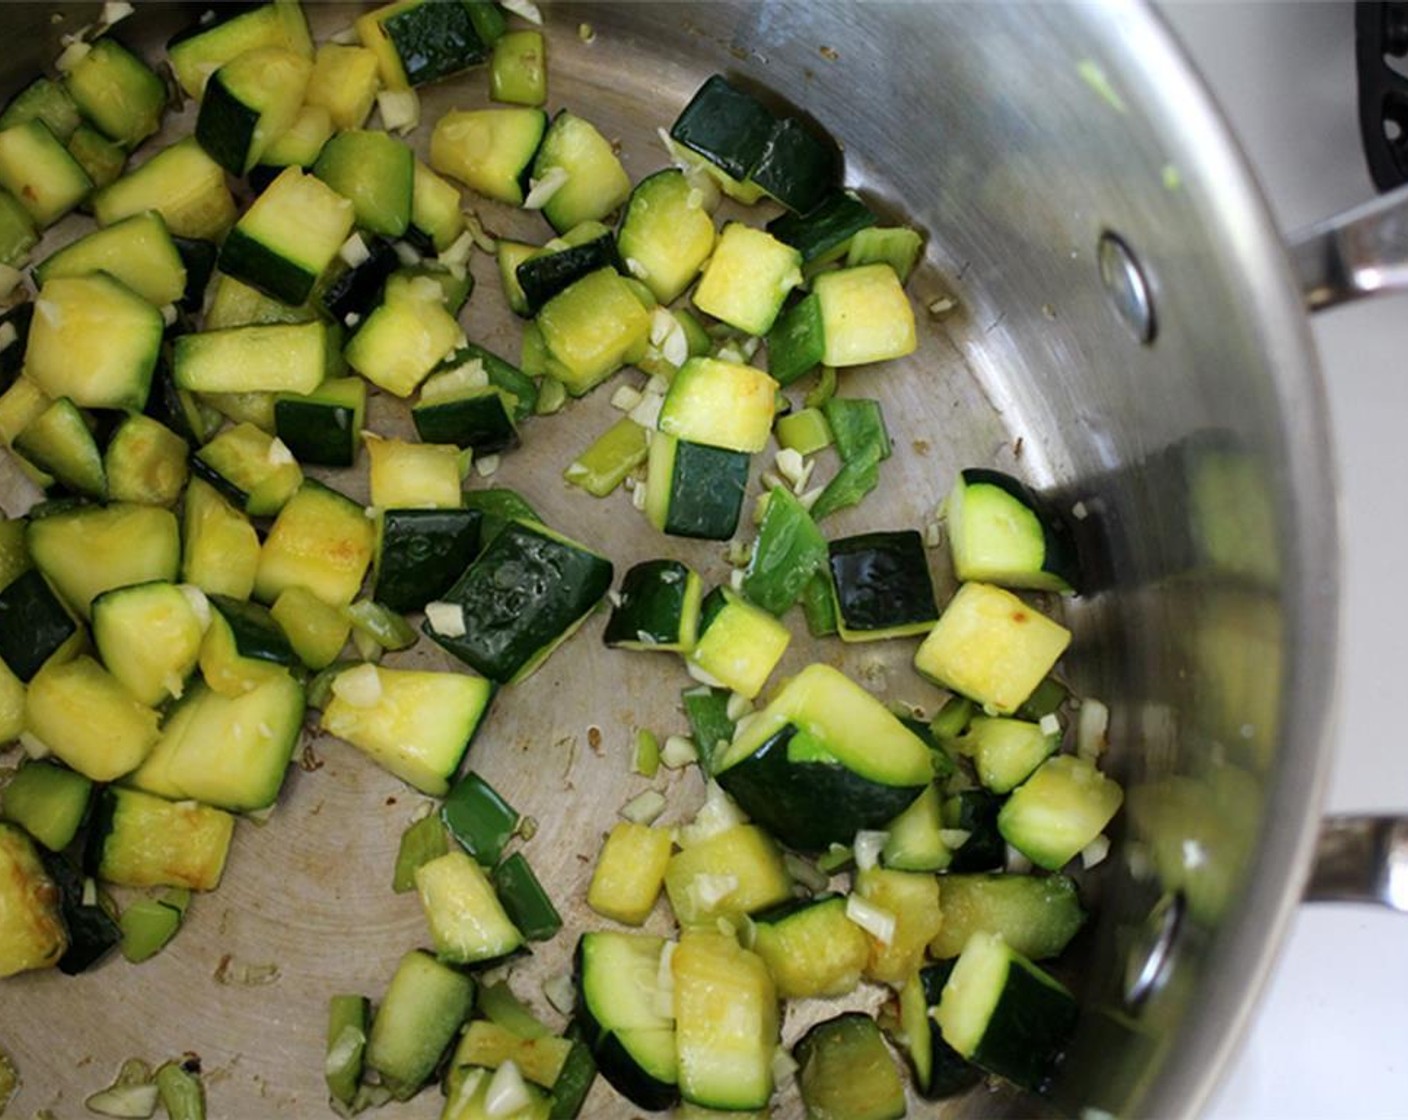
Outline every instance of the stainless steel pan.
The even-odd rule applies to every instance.
[[[1075,690],[1111,705],[1110,764],[1130,790],[1115,856],[1091,884],[1103,906],[1081,954],[1086,1013],[1056,1094],[1058,1107],[1163,1115],[1196,1113],[1241,1031],[1311,863],[1334,694],[1336,539],[1333,468],[1300,288],[1249,174],[1209,99],[1153,14],[1129,4],[772,3],[553,4],[549,10],[551,107],[572,106],[617,139],[635,179],[667,163],[656,136],[710,72],[734,73],[791,101],[845,144],[847,182],[927,234],[926,258],[910,287],[921,310],[955,295],[951,313],[922,315],[920,351],[904,363],[845,374],[844,389],[881,398],[897,447],[875,496],[827,524],[829,534],[923,524],[961,466],[990,463],[1019,474],[1086,515],[1078,524],[1095,577],[1090,593],[1063,605],[1077,637],[1064,669]],[[200,1054],[212,1117],[321,1116],[325,1000],[336,991],[379,996],[401,952],[426,940],[417,902],[388,889],[398,836],[424,800],[341,744],[312,740],[267,823],[242,823],[223,886],[193,904],[186,928],[162,955],[137,968],[115,960],[78,979],[30,974],[0,985],[0,1040],[25,1079],[14,1113],[76,1116],[124,1058]],[[470,761],[540,827],[525,849],[563,911],[569,929],[509,969],[514,988],[551,1016],[538,985],[568,967],[575,931],[593,922],[581,901],[599,839],[624,801],[647,784],[627,772],[631,729],[682,730],[676,661],[605,651],[596,618],[525,684],[504,691]],[[560,469],[608,420],[602,391],[555,417],[534,421],[493,482],[521,489],[551,524],[607,552],[620,566],[658,554],[686,558],[714,582],[727,577],[723,549],[656,536],[620,494],[600,503],[562,484]],[[819,656],[840,663],[887,697],[933,708],[941,696],[909,673],[910,643],[819,650],[799,634],[784,670]],[[56,26],[48,5],[5,5],[4,93],[55,54]],[[471,338],[513,355],[519,340],[487,256],[463,322]],[[485,100],[482,74],[427,92],[423,117]],[[155,48],[181,17],[165,5],[142,10],[125,34]],[[538,219],[476,202],[492,231],[541,239]],[[1030,1112],[1033,1103],[983,1091],[944,1113]],[[663,778],[677,820],[698,804],[697,777]],[[351,22],[340,7],[310,4],[319,36]],[[599,1083],[587,1109],[602,1118],[632,1112]],[[433,1117],[440,1102],[431,1090],[396,1114]],[[954,586],[941,549],[933,558],[941,596]],[[373,427],[400,422],[379,405]],[[789,1091],[778,1114],[800,1111]]]

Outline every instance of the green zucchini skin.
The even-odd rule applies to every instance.
[[[919,1087],[921,1095],[930,1100],[940,1100],[958,1095],[983,1080],[982,1070],[964,1058],[944,1040],[941,1032],[931,1018],[925,1017],[929,1030],[929,1048],[931,1069],[928,1084]],[[954,966],[954,960],[947,960],[923,967],[919,974],[927,1007],[938,1007],[945,986]]]
[[[844,632],[882,633],[934,623],[939,616],[922,537],[915,529],[895,532],[875,532],[832,541],[829,546],[829,565],[841,625]]]
[[[825,850],[831,843],[848,844],[858,830],[879,828],[903,811],[922,792],[925,786],[892,786],[878,783],[835,762],[790,761],[788,757],[788,743],[797,733],[796,725],[788,724],[764,743],[755,753],[715,775],[720,785],[752,819],[789,846],[806,851]]]
[[[186,269],[186,287],[178,306],[181,310],[193,313],[198,312],[202,306],[206,290],[214,270],[219,250],[217,245],[212,241],[173,236],[172,240]]]
[[[672,139],[702,156],[732,178],[741,181],[749,177],[764,153],[775,124],[774,115],[753,96],[733,86],[721,75],[715,74],[705,81],[671,127],[670,135]]]
[[[669,482],[670,499],[663,529],[666,534],[700,539],[726,540],[732,537],[737,527],[747,483],[750,461],[746,453],[678,440]]]
[[[483,0],[467,0],[436,2],[432,0],[395,14],[381,22],[401,61],[409,84],[413,87],[431,83],[485,61],[491,48],[480,35],[480,26],[471,9]]]
[[[499,453],[518,446],[520,439],[510,407],[497,387],[490,385],[477,390],[468,391],[456,397],[413,406],[412,419],[421,441],[433,444],[453,444],[462,448],[470,448],[480,455]]]
[[[294,668],[301,664],[283,632],[266,608],[256,603],[239,600],[225,595],[208,595],[210,603],[228,623],[238,656]]]
[[[713,761],[716,754],[721,754],[734,735],[735,721],[728,716],[729,690],[700,684],[681,691],[681,701],[700,760],[700,766],[706,775],[713,775]]]
[[[38,569],[30,569],[0,591],[0,657],[20,681],[29,682],[49,657],[77,631],[77,625]]]
[[[381,514],[374,595],[375,600],[396,611],[404,612],[421,609],[444,594],[463,573],[479,549],[483,514],[476,509],[390,509]]]
[[[437,643],[481,674],[499,683],[510,683],[527,675],[604,596],[612,583],[613,567],[608,560],[551,533],[539,524],[514,520],[499,533],[442,599],[463,609],[466,633],[456,637],[440,635],[427,622],[423,629]]]
[[[600,268],[609,267],[619,271],[621,266],[614,237],[609,230],[590,241],[554,252],[532,257],[517,266],[516,275],[527,302],[529,315],[536,315],[537,311],[555,295],[564,290],[575,281]]]
[[[1056,1059],[1073,1033],[1078,1013],[1076,1003],[1069,993],[1037,977],[1035,965],[1023,966],[1014,960],[1008,969],[1001,995],[969,1060],[975,1065],[1033,1092],[1044,1092],[1049,1085]]]
[[[121,931],[115,919],[100,904],[83,904],[84,876],[69,858],[59,853],[44,852],[40,855],[46,872],[59,890],[61,916],[68,933],[68,947],[57,963],[58,970],[67,975],[78,975],[102,960],[121,941]],[[97,830],[102,822],[95,820],[91,827]]]
[[[538,399],[538,390],[536,382],[516,366],[481,346],[471,342],[464,345],[442,363],[442,368],[452,368],[476,359],[482,362],[490,384],[512,397],[512,418],[515,424],[523,422],[528,416],[532,415]]]
[[[279,438],[301,464],[349,467],[353,465],[360,440],[361,419],[358,407],[322,397],[316,392],[310,396],[281,395],[274,404],[275,429]]]
[[[15,330],[15,340],[0,350],[0,391],[7,389],[13,384],[23,367],[23,360],[34,309],[34,301],[26,301],[0,316],[0,325],[10,324]]]
[[[749,176],[754,183],[794,213],[807,213],[813,210],[828,190],[841,181],[841,155],[834,142],[818,138],[797,119],[788,117],[776,121]]]
[[[967,841],[954,852],[948,870],[954,873],[988,871],[1002,868],[1006,860],[1006,845],[997,826],[997,817],[1004,799],[983,789],[962,790],[948,799],[943,809],[945,827],[968,831],[970,835]]]
[[[816,294],[809,292],[781,313],[767,335],[768,373],[783,387],[791,384],[815,368],[821,361],[826,346],[820,301]]]
[[[621,585],[619,602],[614,606],[603,635],[604,644],[611,647],[679,649],[691,643],[697,626],[698,596],[698,579],[685,564],[673,560],[659,559],[636,564],[626,573]],[[695,589],[693,594],[695,619],[688,618],[691,593],[691,579]]]
[[[345,324],[350,314],[364,320],[380,301],[387,281],[402,265],[390,241],[380,236],[365,239],[369,257],[360,264],[346,269],[338,274],[320,293],[319,299],[323,307],[334,321]]]
[[[311,295],[319,276],[295,261],[289,259],[239,229],[231,229],[222,244],[218,261],[220,270],[258,289],[266,295],[290,306],[301,306]]]
[[[800,252],[804,263],[811,263],[844,246],[855,233],[879,223],[877,215],[852,192],[837,187],[832,189],[806,214],[786,213],[766,225],[767,232]]]
[[[260,116],[259,110],[244,104],[222,79],[220,72],[216,71],[207,83],[195,128],[195,136],[201,147],[230,174],[237,176],[244,175]]]

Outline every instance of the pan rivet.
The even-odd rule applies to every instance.
[[[1125,974],[1124,1001],[1129,1010],[1136,1010],[1165,985],[1170,975],[1176,944],[1181,933],[1185,911],[1185,902],[1182,893],[1171,893],[1161,896],[1135,935],[1135,942],[1130,947]]]
[[[1107,231],[1101,235],[1098,247],[1098,263],[1101,280],[1112,302],[1115,312],[1130,328],[1140,342],[1146,345],[1151,344],[1156,334],[1156,321],[1150,287],[1139,262],[1129,245],[1117,234]]]

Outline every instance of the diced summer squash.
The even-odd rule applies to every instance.
[[[158,581],[108,591],[94,600],[92,612],[93,638],[104,664],[140,703],[153,707],[182,694],[186,677],[196,668],[204,627],[187,594],[172,582]]]
[[[334,697],[321,714],[321,729],[353,744],[396,775],[431,796],[444,796],[492,699],[492,687],[487,680],[461,673],[401,670],[365,665],[341,673],[339,680],[354,672],[376,682],[370,690],[354,691],[334,685]]]
[[[562,176],[561,185],[542,206],[543,214],[560,234],[585,221],[602,221],[625,201],[631,192],[631,183],[611,143],[589,122],[564,110],[556,115],[543,136],[532,166],[532,178],[540,182],[552,175]]]
[[[360,325],[345,349],[347,364],[374,384],[399,397],[408,397],[428,374],[457,346],[463,342],[463,333],[455,317],[446,310],[438,298],[422,298],[417,292],[384,302]]]
[[[663,886],[672,846],[669,830],[623,821],[614,826],[600,852],[587,895],[587,903],[597,914],[628,925],[640,926],[649,914]]]
[[[42,121],[35,119],[0,130],[0,185],[19,201],[33,222],[41,228],[52,225],[86,198],[94,186],[84,170]]]
[[[195,126],[195,136],[203,148],[232,175],[243,175],[259,162],[272,142],[287,131],[298,117],[313,64],[299,53],[275,46],[257,48],[239,55],[219,68],[208,81]]]
[[[685,927],[713,926],[720,916],[736,921],[748,914],[774,906],[791,897],[792,881],[778,848],[766,832],[754,825],[736,825],[671,856],[665,876],[665,887],[676,918]]]
[[[183,547],[180,578],[209,594],[223,594],[235,599],[246,599],[252,594],[261,554],[258,536],[248,517],[228,503],[214,487],[199,478],[193,478],[186,490],[182,533]]]
[[[354,129],[337,133],[322,150],[313,169],[316,175],[353,203],[359,228],[390,237],[400,237],[406,233],[411,221],[415,157],[404,142],[382,131]]]
[[[523,943],[523,936],[505,912],[486,873],[477,862],[462,851],[454,850],[421,866],[415,873],[415,879],[437,954],[443,961],[465,964],[497,959],[517,950]]]
[[[712,218],[704,206],[703,192],[694,187],[682,170],[669,169],[647,177],[634,188],[623,218],[618,238],[619,254],[631,273],[644,281],[661,304],[673,303],[693,281],[714,248],[716,234]]]
[[[1085,918],[1074,881],[1062,875],[1039,876],[1010,874],[947,875],[943,878],[940,906],[944,919],[938,934],[929,944],[930,955],[941,960],[958,956],[970,937],[977,931],[1001,935],[1008,945],[1032,961],[1058,956],[1084,924]]]
[[[814,279],[813,288],[819,300],[825,342],[822,363],[839,368],[901,357],[913,352],[918,345],[913,310],[893,269],[888,264],[871,264],[822,273]]]
[[[809,1117],[846,1117],[850,1120],[897,1120],[906,1114],[904,1083],[874,1019],[861,1012],[848,1012],[814,1025],[797,1043],[793,1049],[799,1066],[798,1085]]]
[[[296,584],[283,588],[271,606],[271,615],[284,632],[300,660],[312,670],[324,669],[338,658],[351,632],[351,623],[339,607],[328,603],[306,587]]]
[[[431,136],[429,162],[433,171],[449,176],[475,191],[498,201],[517,206],[522,204],[527,193],[529,169],[547,128],[547,115],[539,108],[511,108],[506,109],[452,110],[439,119]]]
[[[743,364],[702,357],[688,359],[674,376],[659,415],[659,430],[694,443],[749,453],[761,451],[770,438],[778,386],[764,371]]]
[[[1057,871],[1100,835],[1120,807],[1124,794],[1119,784],[1103,775],[1091,762],[1075,756],[1063,755],[1047,759],[1009,798],[998,814],[998,826],[1005,840],[1039,866]]]
[[[313,47],[305,17],[299,5],[274,2],[245,8],[226,18],[200,23],[173,38],[167,45],[167,54],[178,83],[189,97],[199,100],[209,78],[218,68],[242,53],[264,47],[282,47],[312,59]]]
[[[175,580],[180,557],[179,530],[174,515],[166,510],[149,506],[114,503],[104,507],[79,507],[30,521],[26,537],[33,560],[68,605],[86,620],[93,600],[105,591],[151,580]]]
[[[765,335],[772,326],[788,293],[802,282],[801,257],[796,250],[761,230],[734,221],[725,226],[692,299],[699,309],[748,334]]]
[[[99,798],[90,840],[98,877],[115,884],[134,887],[169,886],[203,891],[214,890],[222,876],[236,819],[225,811],[187,800],[174,802],[132,789],[109,786]]]
[[[895,919],[892,936],[885,941],[871,933],[871,950],[865,973],[868,979],[898,987],[920,969],[928,943],[940,932],[943,919],[940,907],[941,890],[939,881],[935,876],[924,873],[896,871],[876,867],[860,871],[856,877],[855,894]]]
[[[176,302],[183,296],[186,284],[186,267],[160,215],[154,212],[147,212],[120,221],[88,234],[49,256],[34,271],[41,285],[51,279],[105,272],[157,307]]]
[[[634,295],[627,281],[612,269],[601,269],[578,280],[546,303],[536,318],[548,355],[549,373],[564,384],[573,396],[582,396],[625,364],[632,364],[644,355],[649,339],[651,316]]]
[[[456,509],[462,505],[462,457],[459,449],[453,445],[409,442],[395,439],[385,439],[367,433],[364,438],[370,461],[370,492],[372,504],[379,509]]]
[[[93,787],[93,781],[76,771],[47,761],[30,760],[23,764],[0,793],[0,816],[23,827],[28,834],[51,851],[62,851],[71,843],[87,815]]]
[[[753,916],[754,950],[765,961],[779,994],[783,999],[826,998],[845,996],[857,988],[872,950],[869,935],[847,917],[845,898],[835,894],[824,894],[807,901],[791,901]]]
[[[307,104],[325,107],[335,128],[342,130],[362,127],[371,112],[380,83],[376,53],[364,47],[329,43],[318,46],[313,68],[304,97]]]
[[[545,103],[547,96],[547,73],[544,37],[539,30],[515,30],[504,34],[494,44],[490,67],[490,95],[492,100],[528,106],[539,106]]]
[[[0,977],[7,977],[27,970],[54,966],[64,954],[69,943],[61,915],[59,891],[46,872],[38,854],[28,836],[15,825],[0,822]]]
[[[473,1007],[475,979],[422,950],[411,950],[401,958],[372,1022],[365,1049],[365,1064],[377,1072],[397,1099],[408,1099],[428,1080]]]
[[[209,240],[220,238],[236,220],[236,205],[227,185],[223,168],[202,149],[194,137],[188,137],[166,148],[94,194],[92,200],[93,209],[100,225],[106,226],[125,218],[152,210],[159,212],[172,236]]]
[[[979,703],[996,714],[1012,714],[1048,674],[1070,641],[1070,631],[1031,608],[1011,593],[987,584],[969,583],[961,587],[917,651],[913,661],[918,672]]]
[[[107,480],[107,495],[113,501],[174,507],[187,483],[189,446],[183,439],[164,425],[146,415],[132,414],[121,422],[112,436],[104,453],[103,465]]]
[[[355,598],[373,558],[375,530],[362,508],[337,492],[312,480],[306,480],[280,511],[262,547],[253,593],[262,601],[271,603],[289,586],[304,586],[332,605],[345,606]]]
[[[769,614],[728,591],[722,591],[723,606],[706,623],[689,657],[690,662],[721,683],[749,699],[757,696],[787,649],[791,636],[787,628]],[[710,617],[706,602],[705,615]]]

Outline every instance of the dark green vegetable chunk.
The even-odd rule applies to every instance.
[[[78,868],[65,856],[55,853],[43,853],[41,857],[47,874],[59,890],[61,915],[68,934],[68,947],[58,964],[60,971],[67,975],[77,975],[96,964],[122,941],[122,932],[115,919],[101,903],[84,904],[84,877]]]
[[[92,780],[74,771],[47,761],[31,760],[24,763],[0,793],[0,816],[19,825],[50,851],[60,851],[72,842],[88,811],[93,785]]]
[[[794,1046],[801,1095],[810,1120],[897,1120],[905,1114],[904,1086],[877,1024],[868,1014],[851,1011],[813,1026]]]
[[[767,336],[768,371],[770,376],[782,386],[790,385],[813,369],[821,362],[825,349],[825,337],[819,297],[812,293],[808,293],[780,314]]]
[[[795,213],[808,213],[814,209],[828,190],[840,181],[841,155],[834,142],[818,138],[795,118],[784,118],[775,122],[749,178],[772,197]]]
[[[325,1066],[325,1077],[330,1096],[348,1106],[356,1096],[362,1072],[370,1014],[370,1001],[364,996],[352,994],[341,994],[332,996],[329,1002],[327,1037],[327,1060]]]
[[[701,587],[699,577],[679,561],[660,559],[637,564],[627,572],[603,635],[603,642],[609,647],[648,650],[687,650],[694,645],[699,622]]]
[[[473,342],[464,345],[442,363],[442,368],[451,368],[476,359],[482,362],[490,384],[501,390],[512,399],[513,421],[519,423],[532,414],[537,401],[539,392],[536,382],[518,367]],[[520,514],[518,516],[530,516],[536,519],[536,515]]]
[[[228,624],[233,639],[235,651],[239,657],[278,664],[291,668],[301,663],[278,624],[267,609],[259,604],[222,595],[211,595],[207,598]]]
[[[387,280],[402,266],[391,241],[381,237],[369,237],[364,242],[369,254],[366,260],[356,266],[345,268],[323,287],[317,298],[334,321],[349,326],[367,317],[381,300]],[[346,324],[348,315],[355,316],[352,324]]]
[[[378,517],[378,537],[373,598],[391,609],[402,612],[420,609],[441,597],[466,569],[478,550],[484,515],[477,509],[388,509]]]
[[[871,448],[862,456],[845,462],[813,504],[810,511],[814,520],[819,521],[830,514],[857,504],[879,484],[879,449]]]
[[[531,505],[515,491],[506,488],[468,489],[463,496],[464,508],[477,511],[482,515],[480,542],[481,549],[489,544],[514,519],[541,522],[541,518]]]
[[[835,599],[832,591],[829,571],[824,568],[815,572],[804,586],[801,598],[802,606],[809,634],[814,638],[829,636],[837,634]]]
[[[822,409],[832,433],[834,443],[841,459],[845,462],[872,456],[881,461],[890,457],[892,447],[879,402],[873,399],[833,397],[822,404]]]
[[[548,1120],[576,1120],[596,1076],[597,1068],[588,1046],[581,1039],[572,1037],[573,1044],[552,1088],[552,1102]]]
[[[805,264],[827,259],[844,249],[855,232],[877,224],[878,217],[851,191],[834,188],[806,214],[785,214],[768,223],[766,227],[768,233],[799,251]]]
[[[439,817],[458,842],[483,866],[492,867],[497,863],[505,846],[518,826],[520,815],[491,785],[473,771],[468,771],[447,794]]]
[[[983,789],[962,790],[948,799],[942,808],[945,827],[969,832],[969,839],[954,852],[949,871],[954,873],[984,871],[1003,868],[1006,858],[1006,844],[997,826],[997,817],[1004,799]]]
[[[713,759],[733,738],[735,723],[728,715],[729,690],[701,685],[685,689],[682,693],[683,707],[700,760],[700,766],[706,774],[713,775]]]
[[[773,114],[753,96],[731,85],[722,75],[714,74],[702,85],[671,127],[670,135],[673,140],[702,156],[734,179],[741,181],[749,176],[763,155],[776,123]]]
[[[397,13],[385,19],[382,24],[400,58],[409,84],[414,87],[436,81],[486,60],[491,45],[480,36],[480,24],[490,31],[494,25],[483,12],[475,19],[474,8],[491,6],[480,0],[426,2]]]
[[[517,851],[495,867],[491,877],[496,893],[510,919],[529,941],[550,940],[562,927],[562,919],[523,854]]]
[[[873,532],[830,542],[829,563],[842,638],[858,640],[913,634],[927,630],[939,618],[922,537],[914,529],[892,532]]]
[[[602,233],[581,244],[569,246],[560,250],[531,257],[519,265],[515,271],[519,284],[527,303],[528,314],[533,315],[549,300],[577,280],[601,268],[608,267],[620,270],[621,266],[614,236],[609,230],[602,226]]]
[[[0,591],[0,657],[20,681],[28,682],[50,656],[75,634],[78,626],[38,570],[30,569]]]
[[[402,834],[394,867],[392,888],[395,893],[404,893],[415,889],[414,873],[421,865],[447,853],[449,849],[444,823],[438,814],[432,814],[410,825]]]
[[[758,537],[743,579],[742,592],[751,602],[775,615],[781,615],[801,598],[808,583],[828,562],[827,542],[801,502],[787,488],[779,486],[770,491]]]
[[[461,448],[470,448],[480,455],[495,454],[515,447],[521,442],[514,420],[511,399],[495,386],[489,385],[457,392],[452,396],[418,404],[412,408],[412,418],[420,439],[425,443],[452,444]]]
[[[901,1010],[907,1035],[907,1049],[916,1074],[916,1086],[921,1096],[931,1100],[946,1099],[965,1091],[983,1079],[983,1072],[960,1055],[945,1041],[939,1028],[928,1012],[939,1005],[944,985],[952,971],[954,961],[948,960],[926,966],[920,970],[916,980],[917,1007],[912,1015],[905,1005],[912,996],[908,990],[901,995]]]
[[[513,520],[497,535],[442,599],[462,607],[464,634],[440,635],[428,621],[423,629],[433,640],[489,679],[508,684],[528,676],[604,597],[612,582],[612,565],[608,560],[534,522]]]

